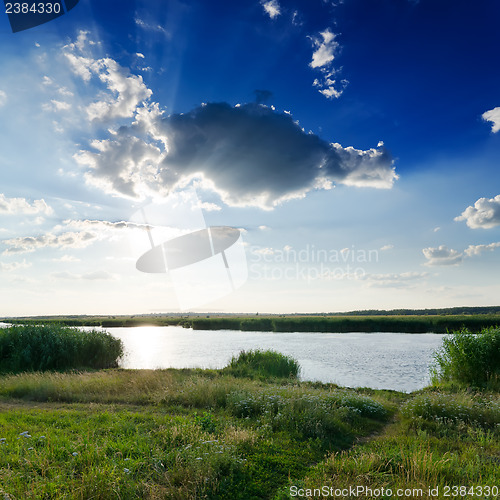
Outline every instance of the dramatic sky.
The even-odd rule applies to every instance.
[[[54,314],[136,314],[186,310],[232,312],[310,312],[500,304],[500,67],[498,63],[500,4],[497,0],[230,0],[81,0],[69,13],[37,27],[12,34],[6,13],[0,14],[0,316]],[[136,261],[153,247],[207,226],[226,226],[239,229],[246,260],[229,261],[229,269],[210,269],[209,282],[221,286],[231,278],[237,290],[218,293],[200,280],[188,281],[202,272],[203,254],[176,246],[195,267],[153,274],[136,270]],[[181,240],[196,245],[196,238]]]

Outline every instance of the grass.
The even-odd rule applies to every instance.
[[[291,357],[277,352],[268,350],[264,351],[258,350],[241,351],[238,356],[233,356],[229,364],[224,370],[226,373],[231,374],[236,377],[255,377],[266,378],[273,377],[298,378],[300,367],[297,361]]]
[[[77,369],[89,368],[98,369],[118,366],[118,361],[123,353],[123,346],[121,341],[113,337],[109,333],[95,330],[84,331],[57,324],[48,325],[17,325],[0,329],[0,369],[2,373],[14,372]]]
[[[243,316],[233,315],[179,315],[175,316],[161,315],[115,316],[74,316],[19,318],[5,318],[6,321],[25,324],[60,323],[70,326],[134,327],[135,326],[166,326],[173,325],[200,330],[214,330],[227,329],[248,331],[301,332],[392,332],[423,333],[428,332],[443,333],[464,328],[477,332],[484,328],[500,325],[500,315],[496,306],[489,308],[461,308],[425,310],[411,310],[393,311],[361,311],[352,313],[324,315],[250,315]]]
[[[474,395],[469,393],[447,394],[428,391],[408,400],[402,407],[397,419],[385,429],[381,435],[350,450],[331,454],[327,459],[316,466],[300,481],[291,481],[289,485],[281,490],[281,498],[289,498],[290,486],[309,490],[324,484],[328,488],[343,489],[353,485],[359,485],[365,488],[361,497],[369,499],[392,498],[388,495],[373,494],[374,491],[392,490],[395,496],[397,490],[408,490],[412,494],[405,494],[403,498],[446,498],[446,487],[456,485],[466,487],[466,491],[477,492],[472,495],[459,494],[454,496],[473,498],[496,498],[497,495],[478,494],[478,487],[498,487],[500,456],[499,442],[500,436],[500,400],[497,393]],[[429,495],[429,489],[439,490],[439,495]],[[348,498],[345,494],[338,498]]]
[[[495,386],[498,391],[500,387],[500,328],[487,328],[475,335],[465,329],[455,332],[444,338],[442,348],[435,355],[435,366],[433,372],[433,380],[434,384],[445,383],[456,383],[462,386],[485,387],[491,387]]]
[[[298,366],[294,360],[274,352],[253,351],[242,353],[222,370],[133,370],[111,369],[92,371],[11,373],[0,376],[0,499],[161,499],[280,500],[299,497],[322,498],[326,487],[337,491],[336,498],[350,498],[339,489],[360,486],[364,489],[357,498],[445,498],[445,486],[460,485],[476,492],[468,498],[496,498],[492,492],[478,494],[478,487],[498,486],[500,458],[500,395],[489,386],[463,387],[454,379],[412,394],[366,389],[350,390],[332,385],[297,380]],[[404,492],[389,496],[387,490]],[[432,496],[429,489],[439,488]]]
[[[333,386],[320,386],[284,379],[274,382],[237,378],[219,371],[185,370],[167,370],[136,372],[115,369],[89,373],[38,373],[9,375],[0,379],[0,443],[0,483],[4,491],[13,498],[180,498],[222,498],[227,499],[272,498],[278,489],[286,484],[288,476],[301,477],[329,451],[346,449],[359,437],[381,428],[394,410],[394,404],[383,398],[375,399]]]

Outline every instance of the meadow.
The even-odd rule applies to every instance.
[[[250,499],[325,498],[323,487],[337,489],[337,498],[349,498],[340,490],[358,485],[366,489],[358,498],[397,498],[386,494],[388,490],[422,490],[421,498],[445,498],[445,487],[460,485],[468,488],[464,498],[496,498],[498,491],[500,455],[500,357],[498,353],[499,329],[489,329],[476,336],[464,331],[451,336],[436,355],[432,386],[412,394],[364,389],[350,390],[330,384],[302,382],[297,378],[300,368],[294,360],[275,352],[243,351],[221,370],[155,370],[89,369],[40,370],[27,367],[8,370],[0,377],[0,494],[2,499],[143,499]],[[458,378],[456,368],[468,361],[467,377]],[[429,494],[429,488],[439,488],[439,496]]]

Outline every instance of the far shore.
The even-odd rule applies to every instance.
[[[180,326],[197,330],[230,330],[284,332],[315,332],[336,333],[359,332],[444,333],[465,328],[472,332],[479,332],[484,328],[500,326],[500,312],[498,307],[475,307],[432,310],[365,311],[337,314],[278,314],[274,315],[244,314],[216,314],[206,313],[131,315],[88,316],[84,315],[15,317],[5,317],[0,320],[7,323],[59,323],[70,326],[97,326],[106,328],[117,327],[162,326]]]

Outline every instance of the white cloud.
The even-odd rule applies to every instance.
[[[454,219],[456,221],[465,221],[468,227],[474,229],[481,228],[488,229],[500,225],[500,195],[498,195],[493,198],[488,199],[486,198],[480,198],[475,202],[474,206],[470,206],[459,216]]]
[[[339,81],[334,77],[338,73],[333,64],[340,44],[336,40],[336,35],[330,29],[326,29],[317,36],[311,38],[315,49],[312,56],[312,60],[309,65],[310,67],[321,71],[322,75],[320,79],[316,78],[313,83],[313,86],[318,88],[318,91],[327,98],[337,98],[341,96],[348,83],[345,79]]]
[[[23,253],[32,252],[42,248],[85,248],[97,240],[99,236],[95,233],[89,232],[68,232],[57,235],[50,233],[34,237],[30,236],[24,237],[18,237],[1,241],[7,247],[2,254]]]
[[[170,34],[165,28],[158,24],[153,24],[143,20],[139,18],[135,18],[135,23],[144,30],[157,32],[161,33],[167,37],[170,38]]]
[[[97,271],[91,272],[84,274],[77,274],[66,271],[62,271],[60,272],[55,272],[51,274],[52,277],[57,279],[72,280],[116,280],[117,276],[110,273],[106,271]]]
[[[499,131],[500,131],[500,107],[496,107],[482,114],[482,116],[483,120],[488,121],[492,123],[492,132],[495,133]]]
[[[137,108],[143,101],[147,101],[153,93],[144,83],[141,75],[131,75],[129,70],[119,65],[115,60],[108,58],[94,59],[87,49],[87,45],[92,44],[88,37],[86,32],[80,32],[77,42],[66,45],[63,51],[74,73],[88,83],[94,75],[105,85],[106,91],[101,92],[101,98],[87,106],[86,110],[89,120],[107,121],[122,118],[129,118],[133,116]]]
[[[334,60],[335,56],[335,52],[339,45],[335,40],[336,35],[328,29],[319,33],[320,37],[312,38],[313,44],[316,49],[313,53],[310,65],[313,68],[320,68],[326,66]]]
[[[24,198],[7,198],[4,194],[0,194],[0,214],[7,214],[11,215],[18,214],[29,214],[29,215],[42,213],[49,215],[53,213],[52,209],[43,199],[35,200],[31,203]]]
[[[281,12],[279,4],[277,0],[270,0],[268,1],[262,0],[261,3],[265,11],[270,17],[272,19],[276,18],[277,17],[281,14]]]
[[[54,112],[69,110],[71,108],[71,104],[67,103],[68,102],[58,101],[53,99],[50,103],[44,103],[41,108],[45,111]]]
[[[382,251],[385,251],[390,250],[394,248],[394,245],[390,244],[388,244],[383,246],[379,249]]]
[[[25,259],[21,262],[16,262],[8,263],[0,262],[0,271],[7,272],[9,272],[16,271],[20,269],[25,269],[31,267],[32,263],[27,263]]]
[[[495,242],[493,243],[487,244],[473,245],[469,245],[467,249],[464,252],[466,256],[470,257],[479,255],[485,251],[492,251],[500,247],[500,242]]]
[[[423,253],[427,261],[424,265],[431,266],[439,266],[456,265],[460,264],[463,260],[463,254],[453,249],[448,249],[445,245],[441,245],[437,248],[429,247],[422,250]]]
[[[144,54],[140,53],[136,53],[136,56],[140,58],[144,58],[143,59],[145,58]]]
[[[416,283],[421,281],[429,276],[427,272],[405,272],[401,273],[371,274],[366,274],[357,278],[366,282],[368,287],[405,288],[415,286]]]
[[[61,256],[63,257],[51,259],[55,262],[63,262],[67,263],[72,262],[79,262],[82,260],[73,256],[65,254],[65,255]]]
[[[0,90],[0,107],[2,107],[7,101],[7,95],[4,91]]]

